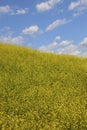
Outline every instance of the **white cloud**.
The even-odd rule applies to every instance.
[[[53,42],[47,45],[44,45],[39,48],[39,50],[45,51],[48,52],[53,52],[53,50],[54,50],[59,46],[58,41],[62,38],[60,36],[56,36]]]
[[[3,14],[18,15],[22,14],[21,15],[28,13],[28,8],[24,8],[18,9],[16,10],[8,5],[4,5],[6,6],[0,6],[0,15]]]
[[[80,54],[80,51],[79,51],[77,46],[76,46],[72,44],[62,45],[60,44],[64,42],[59,43],[59,44],[56,42],[50,44],[49,45],[43,46],[40,47],[39,50],[47,52],[52,52],[60,54],[65,54],[78,55]],[[68,43],[70,42],[69,40]]]
[[[61,37],[60,36],[56,36],[55,41],[57,41],[61,39]]]
[[[22,45],[24,41],[24,38],[21,36],[14,37],[10,36],[0,36],[0,42],[5,43],[9,43],[18,45]]]
[[[72,11],[73,10],[76,12],[72,15],[77,16],[83,14],[84,11],[87,10],[87,0],[78,0],[74,2],[71,2],[68,9]]]
[[[58,54],[67,54],[80,56],[85,57],[87,57],[87,37],[86,37],[84,38],[83,39],[83,40],[77,44],[76,43],[75,45],[73,40],[63,40],[59,42],[60,41],[57,41],[53,40],[55,41],[47,45],[44,45],[40,47],[39,46],[39,50],[46,52],[52,52]]]
[[[72,43],[73,43],[73,41],[65,40],[64,40],[60,42],[59,46],[66,46]]]
[[[52,23],[49,25],[48,26],[46,29],[46,31],[50,31],[56,28],[57,27],[68,23],[72,21],[70,20],[63,19],[61,20],[57,20]]]
[[[58,45],[58,43],[57,42],[53,42],[53,43],[46,45],[41,46],[39,49],[39,50],[47,52],[53,52],[54,50]]]
[[[41,3],[36,5],[36,9],[40,12],[46,11],[51,9],[62,0],[48,0],[45,2],[41,2]]]
[[[87,38],[86,36],[80,44],[82,47],[87,47]]]
[[[75,17],[83,14],[83,12],[80,12],[78,11],[74,13],[73,16]]]
[[[11,7],[7,5],[5,6],[0,6],[0,14],[5,13],[11,13],[12,11]]]
[[[21,32],[24,34],[33,35],[39,31],[39,27],[36,25],[32,25],[34,26],[31,26],[27,28],[26,28]]]
[[[73,41],[65,40],[64,40],[60,42],[59,43],[60,38],[57,42],[56,39],[57,37],[61,38],[58,36],[56,36],[55,40],[51,43],[50,44],[41,46],[39,49],[40,50],[48,52],[57,52],[57,54],[59,50],[60,50],[59,54],[62,50],[63,53],[63,49],[66,48],[68,48],[66,47],[72,45]]]
[[[23,8],[25,9],[20,9],[16,10],[16,14],[18,14],[19,15],[28,13],[28,8]]]
[[[1,29],[0,30],[0,36],[7,36],[5,37],[9,36],[12,36],[13,32],[14,33],[9,26],[6,26]]]
[[[80,1],[76,1],[78,2],[71,2],[69,6],[69,10],[73,10],[74,9],[80,5]]]
[[[4,28],[0,29],[0,42],[4,43],[8,43],[18,45],[23,45],[25,42],[25,38],[21,35],[20,34],[17,36],[13,36],[14,32],[9,26],[5,26]]]
[[[76,45],[71,44],[69,45],[64,48],[60,48],[56,51],[60,54],[67,54],[76,55],[80,54],[80,52],[77,47]]]
[[[55,41],[47,45],[44,45],[39,48],[39,50],[46,52],[53,52],[59,54],[65,54],[76,55],[80,55],[81,51],[78,47],[78,45],[74,45],[73,41],[71,40],[62,40],[61,42],[57,41]]]

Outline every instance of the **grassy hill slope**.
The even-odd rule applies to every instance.
[[[0,44],[0,130],[87,130],[87,59],[85,58],[79,58],[74,56],[50,54],[39,52],[38,51],[22,47],[15,46],[11,45],[6,45]]]

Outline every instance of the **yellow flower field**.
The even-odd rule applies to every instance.
[[[65,55],[60,55],[48,53],[44,53],[24,47],[20,47],[12,45],[8,45],[0,44],[0,130],[87,130],[87,58],[81,58],[73,56]]]

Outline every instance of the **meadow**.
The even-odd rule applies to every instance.
[[[74,56],[66,55],[58,55],[56,54],[39,52],[39,51],[24,47],[21,47],[13,45],[8,45],[0,44],[0,130],[87,130],[87,58],[83,58]]]

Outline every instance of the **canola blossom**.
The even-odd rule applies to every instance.
[[[63,55],[59,55],[48,53],[44,53],[24,47],[20,47],[12,45],[8,45],[0,44],[0,130],[87,130],[87,58],[80,58],[75,56]]]

